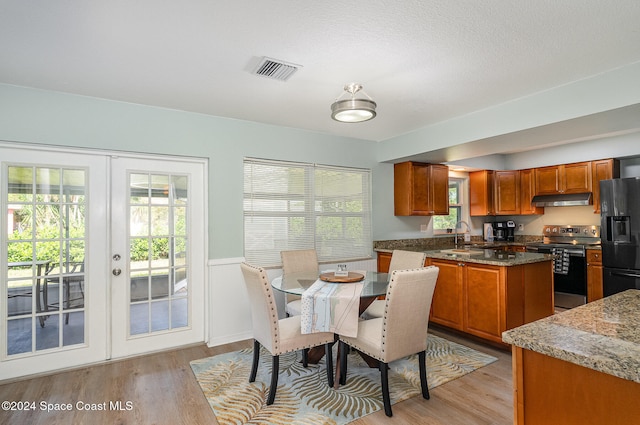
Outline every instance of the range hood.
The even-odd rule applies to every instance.
[[[592,205],[592,192],[584,192],[586,193],[568,194],[544,195],[537,195],[532,198],[532,204],[538,207],[555,206],[577,206]]]

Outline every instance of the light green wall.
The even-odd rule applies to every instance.
[[[245,156],[369,168],[373,171],[374,205],[386,205],[394,194],[383,193],[382,199],[376,199],[378,180],[388,178],[385,168],[393,168],[387,164],[379,166],[375,159],[374,142],[330,136],[294,129],[152,107],[6,85],[0,85],[0,140],[6,141],[160,154],[197,156],[209,159],[209,255],[211,259],[243,256],[242,188],[243,176],[242,160]],[[378,227],[374,211],[374,229]]]

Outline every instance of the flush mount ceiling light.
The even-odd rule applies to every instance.
[[[340,122],[353,123],[366,121],[376,117],[376,103],[362,90],[363,86],[355,82],[344,86],[344,91],[331,106],[332,113],[331,117],[335,120]],[[355,98],[358,91],[367,98]],[[340,99],[347,94],[350,94],[350,98]]]

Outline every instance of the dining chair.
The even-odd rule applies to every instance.
[[[432,299],[439,271],[439,267],[431,266],[417,269],[393,270],[387,291],[383,317],[359,321],[357,337],[340,336],[339,380],[341,385],[346,383],[347,367],[347,345],[379,361],[383,402],[386,415],[392,417],[388,378],[389,363],[413,354],[418,354],[420,382],[423,399],[429,399],[429,395],[426,371],[426,351],[428,322]]]
[[[300,316],[278,319],[277,308],[271,287],[264,269],[252,266],[246,263],[242,263],[241,268],[250,301],[254,338],[253,351],[253,359],[249,382],[254,382],[257,372],[261,345],[272,354],[272,365],[270,389],[267,401],[267,406],[273,404],[276,392],[279,372],[279,355],[290,352],[302,350],[303,354],[303,367],[307,367],[307,355],[309,348],[325,344],[326,370],[329,387],[333,387],[333,370],[332,347],[334,340],[334,333],[322,332],[306,334],[301,334]]]
[[[319,275],[319,269],[316,249],[308,249],[306,250],[297,250],[281,251],[281,259],[283,267],[283,274],[308,272],[317,276]],[[297,316],[301,314],[301,297],[296,295],[289,294],[285,294],[285,313],[289,316]]]
[[[389,273],[395,270],[414,269],[423,267],[426,259],[426,253],[422,252],[399,250],[393,250],[389,268]],[[362,318],[369,319],[383,317],[384,313],[385,299],[376,300],[366,309],[362,315]]]

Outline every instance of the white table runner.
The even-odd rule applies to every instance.
[[[364,286],[363,282],[349,283],[330,283],[319,279],[301,295],[301,333],[330,332],[346,336],[356,337],[358,328],[360,296]]]

